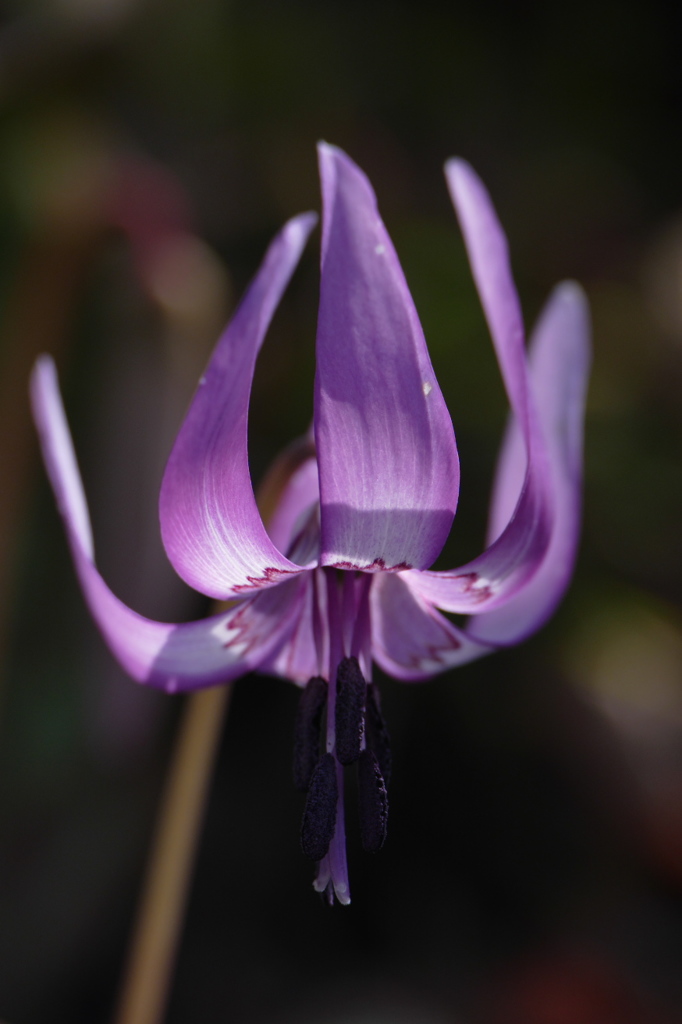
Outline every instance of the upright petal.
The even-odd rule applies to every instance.
[[[479,616],[469,623],[467,632],[484,642],[513,644],[532,634],[551,616],[563,595],[572,574],[578,544],[580,523],[584,408],[590,365],[590,331],[587,301],[578,285],[566,281],[555,289],[538,323],[531,346],[532,388],[548,450],[553,513],[549,545],[538,569],[528,584],[502,608]],[[522,472],[522,446],[518,424],[511,420],[503,448],[496,478],[490,530],[496,532],[515,499]]]
[[[322,277],[317,342],[317,369],[315,391],[315,431],[320,477],[323,564],[366,569],[425,567],[434,561],[448,535],[458,498],[459,468],[452,425],[429,358],[421,326],[393,246],[378,213],[375,196],[367,178],[343,152],[323,143],[319,149],[323,204]]]
[[[502,605],[523,586],[538,568],[549,543],[553,512],[547,449],[538,422],[537,409],[530,390],[522,317],[509,261],[507,241],[485,188],[467,163],[454,159],[446,164],[446,174],[462,229],[473,273],[489,326],[513,415],[520,428],[520,479],[513,503],[505,506],[505,519],[497,524],[495,541],[483,555],[466,565],[444,573],[425,573],[412,581],[426,599],[449,611],[465,613],[480,613]]]
[[[90,610],[112,652],[129,674],[138,681],[171,691],[192,689],[236,678],[258,666],[262,660],[275,654],[293,629],[302,608],[304,581],[297,578],[239,604],[226,612],[201,621],[177,625],[154,622],[139,615],[122,603],[110,590],[95,567],[89,516],[69,431],[59,393],[54,364],[50,358],[44,356],[36,363],[31,382],[32,406],[46,465],[65,526],[79,578]]]
[[[249,472],[247,449],[247,415],[255,361],[271,319],[316,219],[314,214],[307,214],[290,221],[274,240],[259,271],[232,320],[219,341],[179,433],[167,465],[161,489],[160,510],[162,536],[169,559],[180,576],[192,586],[210,596],[223,599],[275,584],[301,568],[286,559],[268,536],[257,508]]]

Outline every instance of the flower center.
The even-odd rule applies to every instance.
[[[358,811],[361,843],[366,852],[379,852],[386,838],[388,807],[387,791],[391,765],[388,732],[381,711],[376,685],[368,678],[371,664],[369,646],[369,590],[371,575],[324,569],[317,571],[315,613],[318,626],[318,659],[326,672],[311,679],[301,694],[295,728],[294,757],[294,779],[296,787],[307,794],[301,830],[302,852],[318,864],[314,887],[331,902],[350,903],[345,837],[344,782],[347,770],[357,771]]]

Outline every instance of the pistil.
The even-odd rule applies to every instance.
[[[307,794],[301,832],[302,851],[319,865],[313,888],[326,895],[329,902],[350,903],[344,817],[344,769],[357,764],[358,804],[361,842],[365,852],[379,852],[386,838],[388,809],[387,782],[391,767],[388,734],[381,712],[375,685],[367,679],[371,664],[369,656],[369,600],[370,574],[321,570],[315,582],[315,607],[320,675],[311,679],[302,693],[297,716],[294,747],[294,778],[296,786]],[[322,651],[328,655],[327,665],[323,664]]]

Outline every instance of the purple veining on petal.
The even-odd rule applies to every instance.
[[[173,691],[193,689],[233,679],[257,667],[264,658],[274,655],[293,628],[300,611],[302,596],[301,581],[295,579],[274,591],[269,591],[226,612],[197,622],[178,624],[158,623],[140,616],[121,602],[107,586],[95,566],[89,518],[74,452],[59,393],[54,364],[47,356],[36,363],[31,382],[31,395],[34,418],[38,427],[44,458],[67,533],[79,578],[90,610],[109,647],[127,672],[136,680]]]
[[[321,669],[314,632],[313,621],[314,612],[313,605],[316,591],[314,573],[307,573],[304,578],[305,591],[297,620],[291,633],[275,656],[266,660],[260,664],[259,671],[275,675],[294,682],[300,686],[305,686],[312,677],[321,675]]]
[[[522,424],[527,423],[531,415],[524,344],[525,334],[520,304],[511,270],[508,243],[487,190],[476,173],[465,160],[453,159],[446,163],[445,174],[464,238],[472,271],[490,330],[510,402]]]
[[[412,590],[410,577],[406,575],[387,575],[373,578],[371,593],[372,647],[374,657],[383,670],[389,674],[404,681],[420,681],[451,668],[471,661],[491,652],[493,646],[471,640],[464,631],[457,628]]]
[[[249,471],[247,451],[247,417],[255,360],[276,307],[294,269],[317,217],[309,214],[290,221],[272,243],[261,267],[232,320],[217,345],[176,440],[167,465],[160,494],[160,515],[163,541],[171,563],[186,582],[207,595],[222,599],[281,581],[282,573],[295,572],[298,568],[277,549],[266,532],[255,502]]]
[[[523,474],[514,504],[507,506],[508,518],[501,526],[494,543],[479,557],[466,565],[446,572],[425,573],[414,579],[414,586],[425,599],[448,611],[469,614],[487,613],[513,599],[539,569],[550,542],[555,513],[547,448],[539,423],[536,402],[531,389],[520,306],[511,272],[507,241],[487,192],[469,165],[459,159],[446,164],[446,175],[461,224],[473,273],[489,326],[514,418],[519,426],[519,436],[523,443]],[[466,580],[473,573],[479,578],[477,588],[467,587]]]
[[[323,241],[315,391],[315,434],[320,476],[322,545],[322,564],[358,567],[412,565],[422,568],[433,563],[447,537],[457,503],[459,470],[452,424],[433,371],[419,321],[392,243],[380,217],[372,188],[362,171],[340,150],[324,144],[319,149],[323,199]]]
[[[480,641],[512,645],[531,635],[551,616],[566,590],[572,574],[577,550],[580,524],[582,459],[584,407],[590,364],[590,327],[586,300],[579,286],[569,282],[556,287],[539,321],[531,348],[532,381],[549,452],[550,475],[555,512],[550,543],[536,573],[525,587],[503,607],[471,622],[467,630]],[[518,452],[517,429],[513,424],[504,449],[499,472],[505,485],[513,486],[514,461]],[[496,491],[497,501],[508,502],[507,493],[501,488]],[[496,519],[494,508],[492,522]]]
[[[317,463],[315,457],[307,457],[293,472],[282,492],[271,516],[267,523],[267,530],[274,544],[289,557],[291,547],[302,524],[311,508],[319,503],[319,485]]]

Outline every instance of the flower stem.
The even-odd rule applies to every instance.
[[[204,811],[223,723],[233,686],[225,685],[196,692],[187,699],[163,796],[120,998],[114,1020],[115,1024],[160,1024],[166,1004]]]

